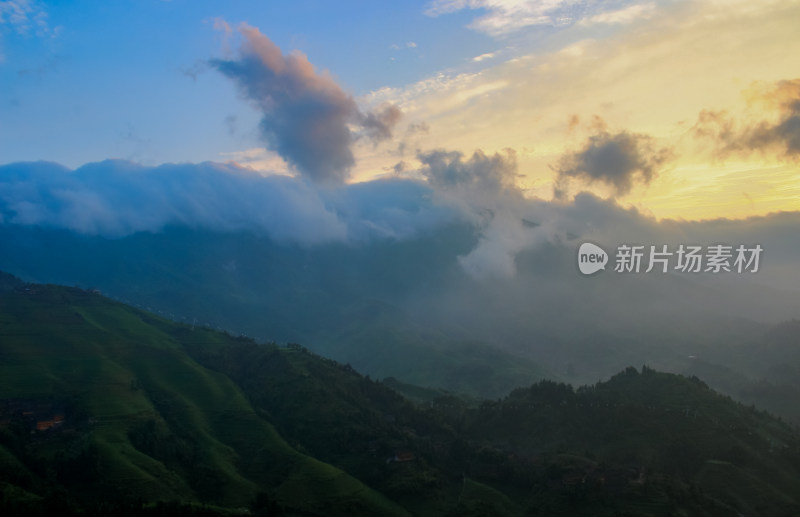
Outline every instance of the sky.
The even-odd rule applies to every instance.
[[[492,0],[232,2],[143,0],[108,2],[0,0],[0,165],[47,160],[69,172],[108,159],[128,162],[131,169],[184,171],[187,164],[235,176],[292,176],[300,183],[269,181],[315,197],[318,190],[379,179],[407,179],[426,183],[441,196],[464,201],[479,192],[504,192],[491,203],[507,204],[506,194],[566,206],[585,193],[653,219],[699,220],[752,218],[800,208],[800,1],[668,1]],[[24,197],[28,191],[16,185],[16,221],[44,218]],[[73,222],[73,227],[104,229],[101,219]],[[42,186],[60,172],[50,172],[34,180]]]

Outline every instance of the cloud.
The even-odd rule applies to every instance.
[[[85,234],[119,237],[138,232],[157,232],[169,225],[196,227],[220,231],[247,231],[307,245],[346,239],[347,227],[326,205],[316,190],[303,181],[277,176],[265,178],[235,166],[209,163],[197,164],[168,164],[155,167],[146,167],[125,161],[109,160],[88,164],[73,171],[56,164],[45,162],[11,164],[0,167],[0,213],[7,224],[48,226],[62,228]]]
[[[2,36],[7,35],[11,36],[16,35],[25,38],[34,35],[41,38],[58,36],[62,27],[51,28],[48,22],[48,15],[41,3],[34,0],[0,0],[0,65],[6,62],[6,56],[3,51]],[[43,75],[50,67],[50,61],[47,65],[20,70],[20,75]]]
[[[236,81],[246,97],[254,102],[264,115],[261,121],[261,130],[268,147],[277,152],[302,174],[316,181],[340,182],[345,180],[355,160],[350,148],[354,138],[347,124],[358,121],[359,112],[353,98],[345,93],[329,76],[317,74],[303,53],[294,53],[284,56],[279,48],[255,28],[244,25],[238,29],[245,38],[237,60],[212,60],[211,65],[228,77]]]
[[[244,232],[308,246],[337,242],[358,242],[379,238],[405,239],[453,221],[458,214],[451,206],[433,203],[430,187],[419,181],[397,180],[376,181],[323,189],[302,178],[274,175],[264,176],[233,164],[206,163],[196,164],[170,164],[148,167],[122,160],[105,160],[72,170],[51,162],[23,162],[0,166],[0,224],[61,228],[83,234],[118,238],[140,232],[159,232],[170,226],[184,226],[222,232]]]
[[[631,23],[637,20],[650,17],[654,14],[656,6],[652,3],[631,5],[615,11],[603,12],[581,21],[581,25],[606,24],[626,24]]]
[[[279,155],[262,147],[258,147],[237,151],[220,153],[220,156],[224,158],[226,163],[229,163],[235,166],[239,166],[256,171],[263,175],[271,175],[276,174],[288,176],[293,176],[287,164]]]
[[[552,0],[548,1],[532,0],[434,0],[425,11],[426,15],[434,17],[467,9],[488,11],[484,15],[474,20],[468,27],[493,36],[503,36],[527,27],[539,25],[558,26],[568,26],[577,22],[614,24],[629,23],[636,19],[650,16],[654,8],[653,4],[632,5],[620,8],[618,2],[589,2],[578,0]]]
[[[583,192],[563,203],[526,198],[510,181],[518,174],[513,151],[489,155],[479,151],[468,157],[454,152],[432,151],[419,156],[423,164],[418,173],[428,181],[396,178],[323,188],[301,177],[264,176],[228,163],[166,164],[152,168],[117,159],[91,163],[74,170],[50,162],[16,163],[0,166],[0,224],[59,228],[83,234],[119,238],[141,232],[160,232],[170,227],[186,227],[228,233],[245,233],[309,247],[333,243],[364,244],[384,239],[403,240],[440,232],[471,230],[471,240],[451,251],[453,263],[474,279],[491,281],[518,277],[521,257],[555,246],[562,248],[583,238],[611,248],[619,243],[663,244],[698,243],[762,244],[765,250],[764,269],[752,280],[800,291],[800,281],[788,281],[800,260],[800,239],[796,233],[800,211],[739,220],[722,219],[698,222],[657,220],[633,209],[624,209],[614,201]],[[572,267],[572,253],[568,250],[565,266]]]
[[[48,34],[50,31],[47,21],[48,16],[44,9],[39,6],[38,2],[30,0],[8,0],[6,1],[0,1],[0,27],[5,26],[11,27],[18,33],[23,35],[27,34],[33,29],[39,37]]]
[[[437,203],[455,208],[463,220],[470,222],[477,230],[478,240],[474,248],[467,253],[458,257],[459,263],[466,273],[478,279],[512,278],[516,273],[516,257],[522,250],[529,249],[551,238],[549,224],[530,224],[531,219],[543,220],[548,218],[531,212],[533,205],[525,200],[515,183],[518,174],[516,152],[507,148],[504,153],[496,153],[490,156],[479,150],[466,160],[461,152],[438,150],[421,153],[417,156],[423,167],[419,172],[433,188]]]
[[[554,169],[557,173],[557,195],[563,195],[563,188],[569,178],[577,178],[590,183],[601,182],[611,186],[617,195],[627,194],[636,182],[647,184],[658,174],[660,168],[671,158],[673,153],[670,149],[656,146],[653,138],[647,135],[623,131],[613,134],[603,128],[588,138],[582,149],[562,155]]]
[[[462,153],[454,151],[437,150],[420,153],[417,157],[424,166],[420,172],[434,188],[468,188],[481,192],[497,192],[512,187],[517,174],[516,153],[508,148],[503,156],[499,153],[489,156],[478,150],[466,161]]]
[[[352,184],[332,192],[328,192],[330,203],[341,219],[348,223],[350,241],[363,242],[376,239],[387,239],[402,240],[416,237],[434,231],[458,220],[459,216],[456,210],[446,204],[437,202],[429,185],[419,181],[396,178],[390,178]]]
[[[395,105],[388,104],[381,107],[379,111],[368,113],[363,119],[362,124],[369,136],[376,141],[385,140],[391,138],[393,129],[402,117],[402,111]]]
[[[379,112],[363,114],[352,97],[348,94],[327,74],[317,72],[304,54],[295,51],[285,56],[277,45],[255,28],[242,23],[238,30],[244,38],[236,59],[212,59],[209,64],[237,83],[245,97],[254,103],[263,114],[260,125],[262,135],[268,148],[278,153],[294,169],[304,176],[318,182],[333,184],[345,182],[355,162],[352,146],[357,137],[351,130],[351,126],[362,127],[368,137],[381,139],[390,137],[392,129],[400,117],[400,110],[394,106],[383,106]]]
[[[437,16],[451,13],[466,9],[475,10],[485,10],[489,12],[471,23],[470,28],[496,36],[506,34],[531,25],[558,24],[564,18],[569,6],[572,2],[568,0],[558,0],[551,2],[508,0],[434,0],[424,14],[431,16]]]
[[[396,43],[392,44],[389,48],[393,50],[400,50],[405,48],[410,49],[411,49],[417,48],[417,43],[412,41],[409,41],[403,45],[398,44]]]
[[[762,122],[752,129],[748,137],[750,147],[759,148],[775,145],[782,149],[787,157],[797,158],[800,154],[800,79],[779,81],[773,88],[764,95],[765,99],[777,105],[780,114],[778,122],[773,124]]]
[[[800,79],[784,80],[769,84],[756,84],[748,92],[749,96],[754,104],[766,107],[767,112],[774,115],[773,120],[763,120],[747,123],[737,119],[725,111],[703,110],[691,131],[694,136],[714,141],[716,157],[725,158],[734,154],[747,155],[757,152],[775,155],[774,150],[784,159],[796,160],[800,155]]]
[[[474,62],[480,62],[486,60],[492,59],[498,54],[494,52],[489,52],[491,53],[486,53],[473,57],[472,60]]]

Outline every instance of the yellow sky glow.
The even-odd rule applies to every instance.
[[[471,154],[476,148],[491,153],[507,148],[516,149],[521,176],[520,184],[528,194],[550,199],[555,175],[551,167],[565,151],[576,150],[591,132],[593,116],[601,117],[610,132],[624,131],[650,135],[658,145],[673,149],[675,156],[648,185],[639,185],[618,201],[625,206],[634,206],[659,218],[707,219],[720,217],[739,218],[782,210],[800,210],[800,162],[764,153],[720,159],[690,132],[702,110],[724,110],[739,122],[775,119],[774,106],[752,102],[753,83],[770,84],[782,80],[800,78],[800,31],[796,30],[800,14],[799,2],[705,2],[681,2],[637,19],[632,18],[610,35],[598,33],[594,24],[573,26],[561,49],[545,54],[527,54],[503,61],[499,58],[485,62],[486,68],[464,70],[438,76],[403,88],[385,88],[362,99],[367,103],[396,102],[405,113],[405,125],[425,123],[430,129],[423,134],[407,134],[402,148],[395,142],[378,147],[366,144],[358,146],[355,182],[391,173],[394,165],[402,160],[413,169],[417,149],[445,148]],[[602,185],[575,184],[574,189],[609,193]],[[570,128],[568,121],[576,115],[579,123]]]

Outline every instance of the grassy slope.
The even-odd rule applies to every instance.
[[[648,370],[640,373],[632,368],[604,383],[577,390],[550,381],[516,391],[501,401],[474,403],[427,390],[420,409],[387,391],[384,384],[371,382],[346,367],[304,351],[262,347],[242,342],[225,350],[194,346],[192,353],[202,363],[226,373],[240,385],[255,406],[269,412],[282,434],[310,453],[349,471],[420,515],[510,515],[533,511],[545,515],[614,515],[622,510],[634,515],[673,515],[679,508],[693,515],[792,515],[800,506],[800,440],[795,430],[773,418],[717,394],[699,381]],[[381,465],[379,460],[397,450],[410,450],[418,456],[414,463]],[[726,476],[711,477],[708,473],[724,461]]]
[[[426,237],[418,241],[374,243],[367,254],[358,247],[332,245],[313,253],[300,247],[278,245],[266,239],[243,235],[224,235],[174,228],[158,234],[142,233],[121,239],[81,236],[58,230],[0,225],[0,241],[15,242],[15,247],[0,248],[0,268],[34,281],[97,287],[116,298],[181,320],[241,332],[261,340],[302,343],[315,351],[376,377],[397,376],[409,382],[487,397],[501,396],[514,387],[554,376],[534,360],[476,340],[466,330],[441,332],[436,325],[418,325],[405,308],[408,292],[419,282],[432,292],[459,267],[449,249],[471,250],[472,237],[466,227],[452,235]],[[52,249],[59,249],[59,261],[51,260]]]
[[[58,450],[98,450],[100,487],[76,482],[77,490],[130,491],[152,500],[207,501],[229,507],[247,505],[259,490],[298,512],[331,515],[400,515],[406,510],[418,515],[612,515],[672,515],[681,511],[694,515],[791,515],[798,510],[800,459],[797,433],[782,423],[715,394],[699,381],[648,371],[640,374],[632,368],[608,381],[579,391],[549,382],[516,391],[503,400],[474,405],[450,396],[430,394],[424,410],[349,368],[305,351],[262,345],[203,329],[179,325],[74,288],[38,287],[26,295],[4,287],[0,277],[0,400],[16,397],[65,401],[71,426],[84,431],[70,438],[66,432],[34,443],[34,456],[51,458],[50,467],[61,481]],[[0,432],[0,480],[0,490],[18,499],[35,498],[51,475],[7,443],[5,430]],[[417,457],[409,463],[385,462],[386,458],[405,449]],[[640,472],[646,472],[645,483],[635,482]]]
[[[301,347],[294,349],[258,345],[241,339],[235,346],[224,349],[201,342],[192,343],[188,348],[197,361],[225,373],[239,384],[256,407],[265,411],[284,436],[291,437],[293,445],[356,476],[419,516],[460,515],[466,504],[487,508],[515,508],[509,515],[519,514],[519,508],[502,493],[472,478],[465,482],[461,471],[453,468],[446,456],[450,447],[457,439],[451,427],[440,415],[422,410],[383,384],[362,376],[349,367],[321,357]],[[404,451],[413,453],[415,460],[408,462],[394,462],[389,459]],[[430,400],[448,400],[463,407],[467,402],[448,394],[439,394]],[[464,450],[466,456],[475,450]]]
[[[402,515],[405,511],[340,470],[293,450],[251,406],[238,388],[223,375],[199,366],[184,353],[181,344],[151,322],[152,316],[78,289],[38,286],[28,293],[0,292],[0,340],[3,349],[0,364],[0,399],[69,400],[74,406],[70,419],[84,415],[92,421],[69,421],[70,426],[86,426],[100,455],[99,473],[106,489],[138,495],[148,500],[207,501],[232,506],[248,506],[260,489],[268,489],[276,500],[287,507],[326,515],[338,507],[344,513]],[[152,443],[169,442],[189,451],[181,456],[163,451]],[[223,344],[226,336],[199,329],[193,335]],[[131,432],[143,428],[149,430],[137,447],[132,443]],[[0,449],[0,460],[7,464],[17,461],[4,449]]]

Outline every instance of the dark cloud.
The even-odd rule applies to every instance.
[[[452,151],[436,150],[417,154],[424,166],[420,172],[434,188],[469,187],[479,191],[488,192],[502,191],[513,187],[517,172],[516,152],[510,149],[506,149],[504,154],[496,153],[490,157],[479,150],[475,151],[469,160],[465,160],[463,153]]]
[[[786,154],[796,158],[800,153],[800,79],[779,82],[774,93],[774,98],[779,104],[782,115],[781,120],[776,126],[764,128],[767,140],[780,142],[785,146]]]
[[[376,112],[368,113],[363,119],[362,124],[369,136],[377,141],[383,140],[391,138],[394,127],[402,117],[402,113],[400,109],[393,105],[386,105]]]
[[[796,158],[800,153],[800,99],[792,107],[792,113],[778,124],[772,125],[765,123],[760,124],[749,136],[748,143],[750,147],[758,149],[777,144],[785,148],[784,152],[786,157]]]
[[[563,155],[554,169],[557,173],[557,194],[563,193],[562,186],[568,178],[578,178],[591,183],[599,181],[612,186],[618,195],[628,193],[636,181],[647,185],[658,174],[659,170],[672,156],[672,151],[667,148],[661,148],[656,146],[652,137],[642,134],[629,133],[625,131],[613,134],[602,128],[588,139],[581,150]]]
[[[746,149],[761,150],[779,149],[786,158],[797,159],[800,155],[800,79],[784,80],[762,88],[756,94],[768,107],[773,109],[778,115],[776,122],[762,121],[746,129],[740,140],[740,146]]]
[[[351,148],[357,136],[351,130],[351,126],[362,127],[368,136],[378,139],[390,138],[393,126],[400,119],[400,110],[394,106],[385,106],[375,113],[362,114],[354,100],[329,75],[317,72],[304,54],[296,51],[284,56],[279,47],[257,29],[243,24],[238,30],[245,39],[236,59],[215,59],[210,61],[211,66],[236,82],[245,96],[255,104],[263,114],[260,127],[268,148],[279,153],[289,165],[303,175],[315,181],[329,183],[340,183],[346,180],[355,161]]]
[[[722,158],[737,154],[746,155],[755,152],[769,153],[774,155],[776,150],[780,157],[796,160],[800,155],[800,79],[780,81],[757,89],[751,94],[755,100],[777,115],[776,120],[769,121],[764,120],[749,124],[743,123],[725,111],[704,110],[699,114],[697,122],[692,129],[693,136],[714,142],[715,155]]]

